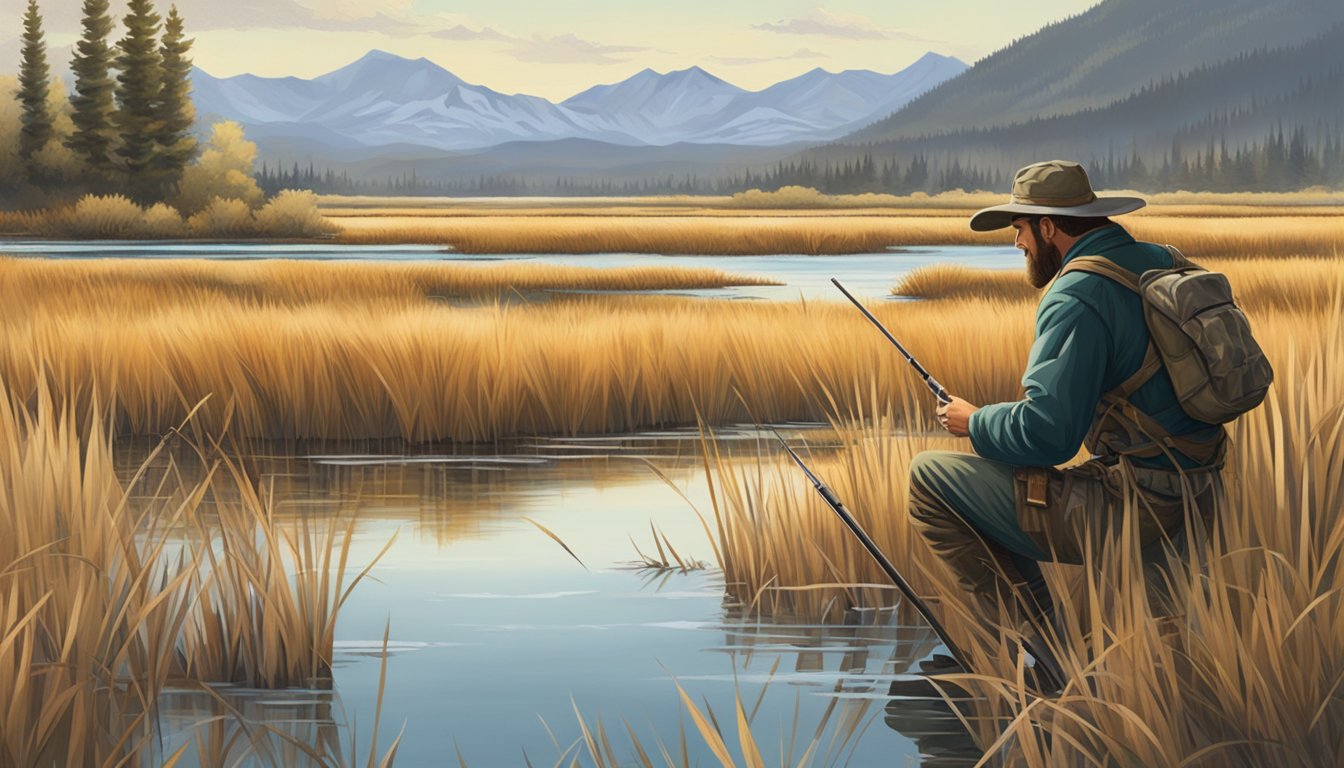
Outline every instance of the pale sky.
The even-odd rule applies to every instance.
[[[969,63],[1046,24],[1095,6],[1097,0],[1040,0],[1022,5],[983,0],[931,0],[919,4],[897,0],[828,0],[824,3],[751,0],[679,0],[675,2],[588,0],[579,4],[520,0],[176,0],[190,36],[195,38],[195,64],[217,77],[241,74],[312,77],[343,66],[375,48],[410,58],[425,57],[470,82],[508,93],[527,93],[560,101],[594,84],[617,82],[647,67],[663,72],[697,65],[736,85],[756,90],[820,66],[829,70],[867,69],[890,74],[930,51],[956,56]],[[50,48],[68,46],[77,38],[82,0],[39,0]],[[0,50],[0,71],[15,71],[23,2],[10,0],[0,12]],[[112,11],[118,17],[125,15],[125,0],[113,0]],[[156,7],[165,14],[170,3],[158,0]]]

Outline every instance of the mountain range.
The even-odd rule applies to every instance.
[[[619,83],[595,86],[557,104],[537,96],[505,94],[467,82],[424,58],[412,60],[375,50],[349,65],[313,79],[259,77],[248,74],[218,79],[199,69],[192,71],[193,98],[202,123],[221,118],[243,123],[249,137],[263,146],[313,142],[332,150],[393,146],[413,146],[450,151],[481,149],[509,143],[580,139],[628,146],[665,146],[683,143],[752,146],[771,146],[832,140],[895,111],[920,94],[967,70],[965,62],[931,52],[901,71],[887,76],[864,69],[833,73],[819,68],[759,91],[744,90],[697,67],[666,73],[646,69]]]
[[[835,192],[1000,188],[1015,168],[1046,157],[1071,157],[1087,163],[1105,183],[1176,189],[1195,184],[1242,188],[1288,188],[1294,183],[1344,183],[1344,4],[1337,0],[1102,0],[1083,13],[1051,23],[968,66],[932,53],[899,73],[812,71],[761,90],[750,92],[696,67],[666,74],[646,69],[619,83],[595,86],[560,102],[502,93],[464,81],[426,60],[411,61],[376,51],[340,70],[315,79],[196,76],[196,103],[203,122],[226,116],[244,124],[271,168],[287,168],[293,184],[300,164],[397,190],[433,183],[444,189],[485,194],[720,191],[795,183]],[[1317,169],[1292,183],[1289,166]]]

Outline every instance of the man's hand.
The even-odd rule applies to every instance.
[[[953,436],[964,437],[969,436],[969,419],[972,413],[978,410],[978,407],[959,397],[952,396],[950,403],[939,405],[936,412],[939,421]]]

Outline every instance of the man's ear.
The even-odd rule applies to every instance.
[[[1042,239],[1048,241],[1052,240],[1058,231],[1056,224],[1049,216],[1044,216],[1039,219],[1038,225],[1038,229],[1041,235]]]

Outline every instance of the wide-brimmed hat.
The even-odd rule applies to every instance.
[[[1095,194],[1085,171],[1079,163],[1069,161],[1053,160],[1030,165],[1018,170],[1014,179],[1010,203],[984,209],[974,214],[970,221],[970,228],[975,231],[992,231],[1010,226],[1012,219],[1025,215],[1054,215],[1080,217],[1104,217],[1128,213],[1145,206],[1147,202],[1139,198],[1120,196],[1099,197]]]

